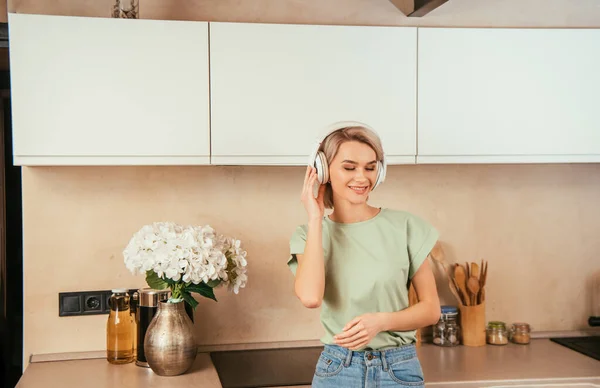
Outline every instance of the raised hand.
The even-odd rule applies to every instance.
[[[313,193],[314,186],[317,181],[317,173],[315,168],[309,165],[306,172],[301,196],[301,200],[308,214],[309,220],[320,220],[324,215],[324,194],[326,185],[320,185],[316,199]]]

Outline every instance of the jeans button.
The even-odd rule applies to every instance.
[[[368,354],[367,357],[368,360],[372,360],[373,359],[373,355],[372,354]]]

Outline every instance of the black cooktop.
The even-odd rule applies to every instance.
[[[303,385],[310,385],[315,371],[315,366],[324,346],[296,348],[280,348],[228,351],[218,351],[209,353],[216,369],[223,388],[272,387]]]
[[[600,336],[585,336],[583,337],[576,337],[554,338],[549,339],[554,342],[564,346],[600,361]]]

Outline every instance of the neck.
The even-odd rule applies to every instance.
[[[354,204],[344,201],[339,201],[335,203],[334,209],[329,218],[333,221],[343,223],[353,223],[367,220],[377,215],[380,209],[366,204]]]

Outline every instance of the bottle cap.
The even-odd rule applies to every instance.
[[[442,314],[457,313],[458,311],[456,307],[454,306],[441,306],[441,312]]]

